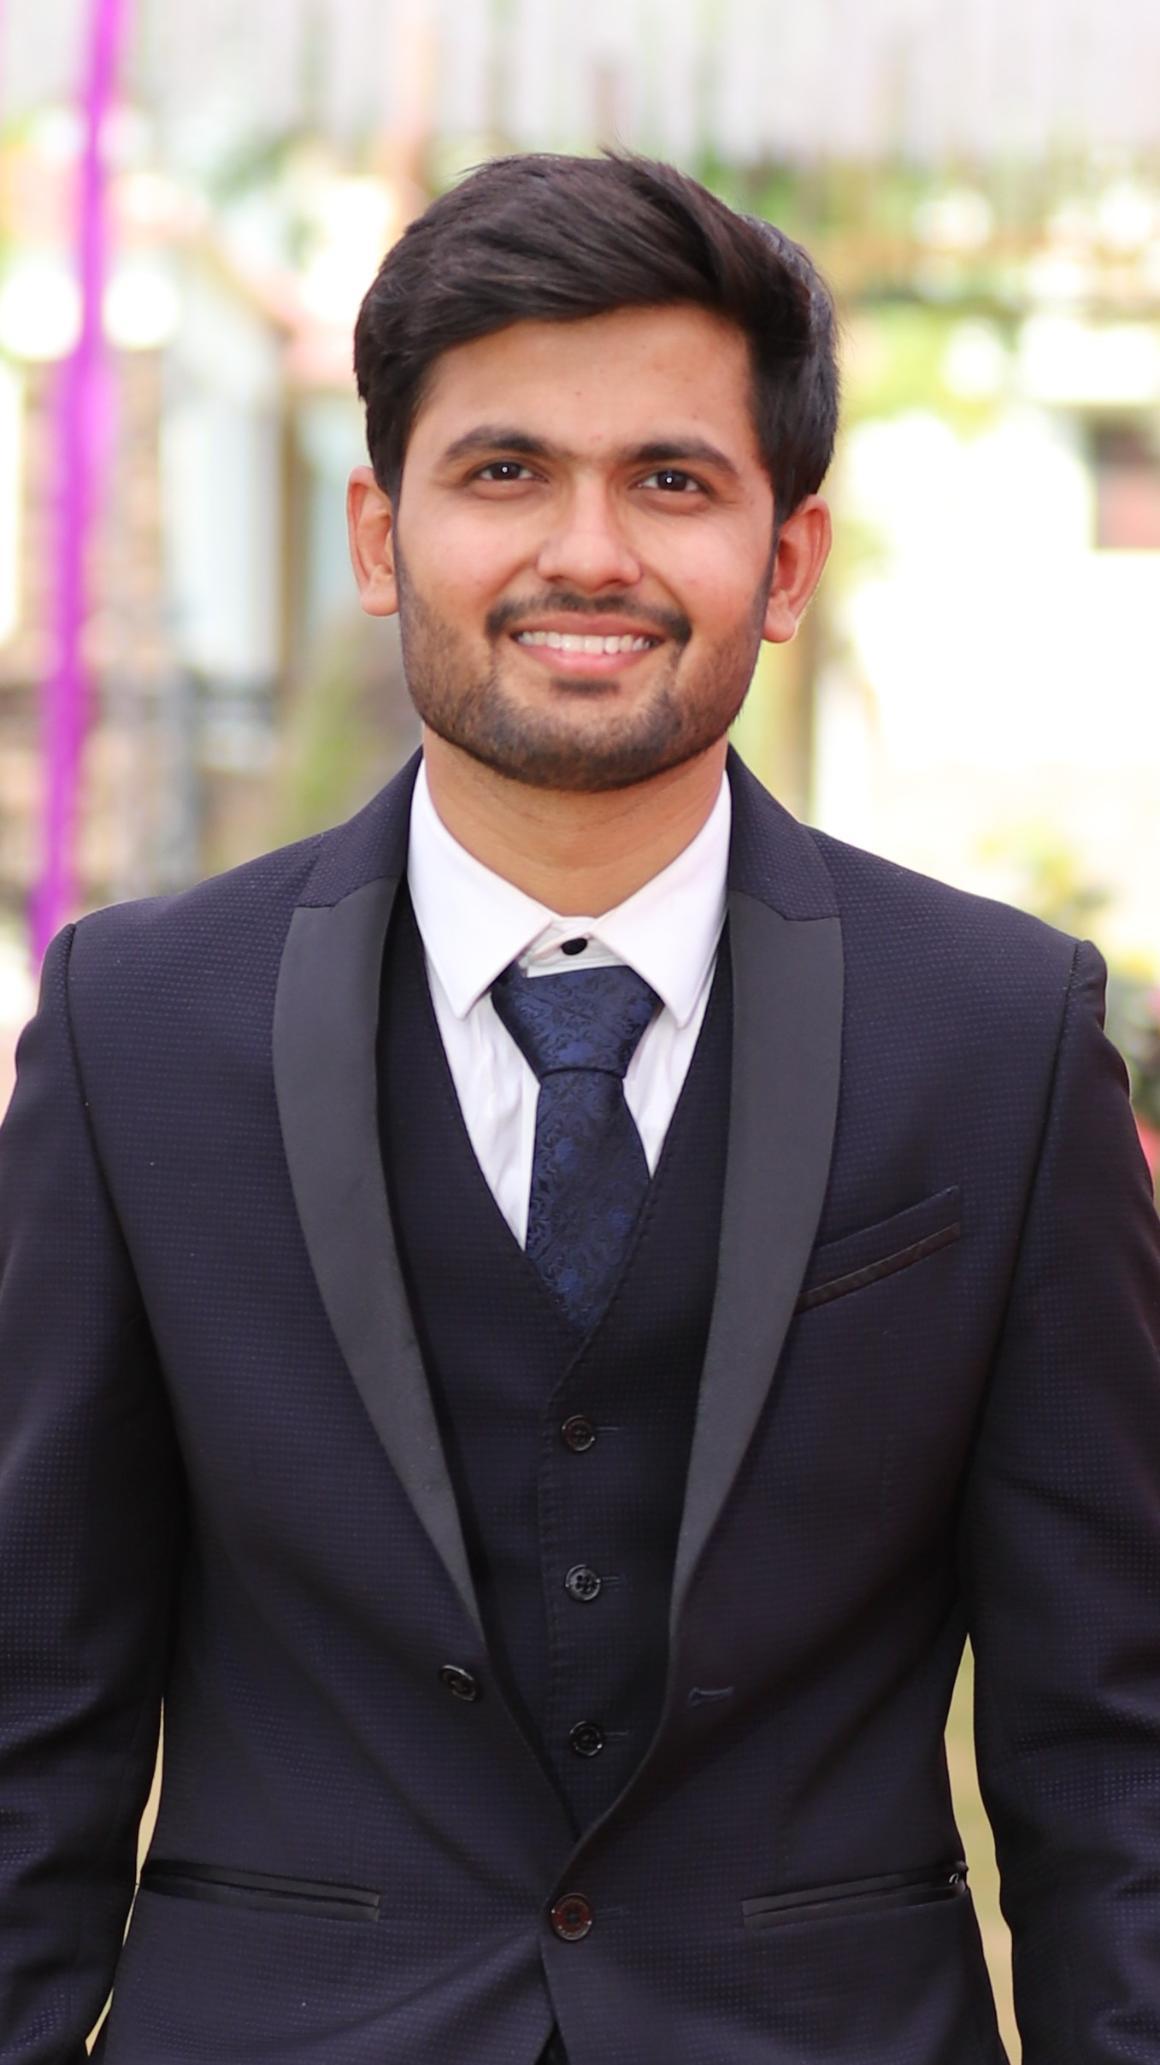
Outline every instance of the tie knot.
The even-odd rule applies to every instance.
[[[623,1077],[659,1000],[644,978],[627,966],[595,968],[537,977],[528,977],[513,963],[494,983],[491,994],[495,1010],[538,1078],[561,1071],[590,1070]]]

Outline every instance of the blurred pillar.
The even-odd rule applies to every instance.
[[[126,0],[89,0],[87,67],[82,99],[84,142],[77,189],[76,248],[82,312],[77,345],[62,367],[56,418],[56,650],[53,669],[44,683],[41,724],[44,794],[41,864],[32,909],[32,947],[38,961],[55,930],[73,907],[76,892],[75,847],[82,750],[88,715],[89,689],[83,646],[88,607],[87,560],[111,425],[102,328],[102,305],[106,271],[106,180],[101,147],[103,126],[112,102],[127,11]]]

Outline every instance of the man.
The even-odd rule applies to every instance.
[[[1118,1058],[1102,1036],[1100,955],[1022,914],[951,890],[795,823],[726,750],[760,642],[790,639],[823,569],[836,389],[831,305],[804,253],[662,165],[533,157],[490,164],[435,204],[389,255],[362,308],[355,351],[372,461],[350,483],[351,553],[365,609],[398,616],[424,751],[352,823],[174,898],[90,916],[53,945],[0,1151],[0,1873],[3,2065],[74,2065],[111,1981],[103,2065],[805,2065],[990,2065],[1003,2058],[947,1786],[942,1727],[967,1630],[976,1654],[980,1772],[1000,1851],[1026,2065],[1160,2062],[1160,1238]],[[160,1817],[121,1951],[163,1696],[166,1762]]]

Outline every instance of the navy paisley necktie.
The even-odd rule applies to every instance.
[[[628,966],[594,968],[532,978],[512,964],[491,988],[494,1009],[539,1079],[526,1251],[577,1326],[587,1333],[607,1305],[650,1180],[643,1147],[624,1096],[623,1077],[659,1000],[649,985]]]

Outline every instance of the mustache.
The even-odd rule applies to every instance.
[[[671,638],[678,644],[686,644],[692,636],[692,623],[682,612],[658,607],[648,610],[617,595],[602,599],[561,592],[527,599],[499,602],[488,614],[484,626],[491,637],[499,637],[514,623],[541,615],[569,614],[579,619],[613,615],[640,623],[643,635],[657,634]]]

